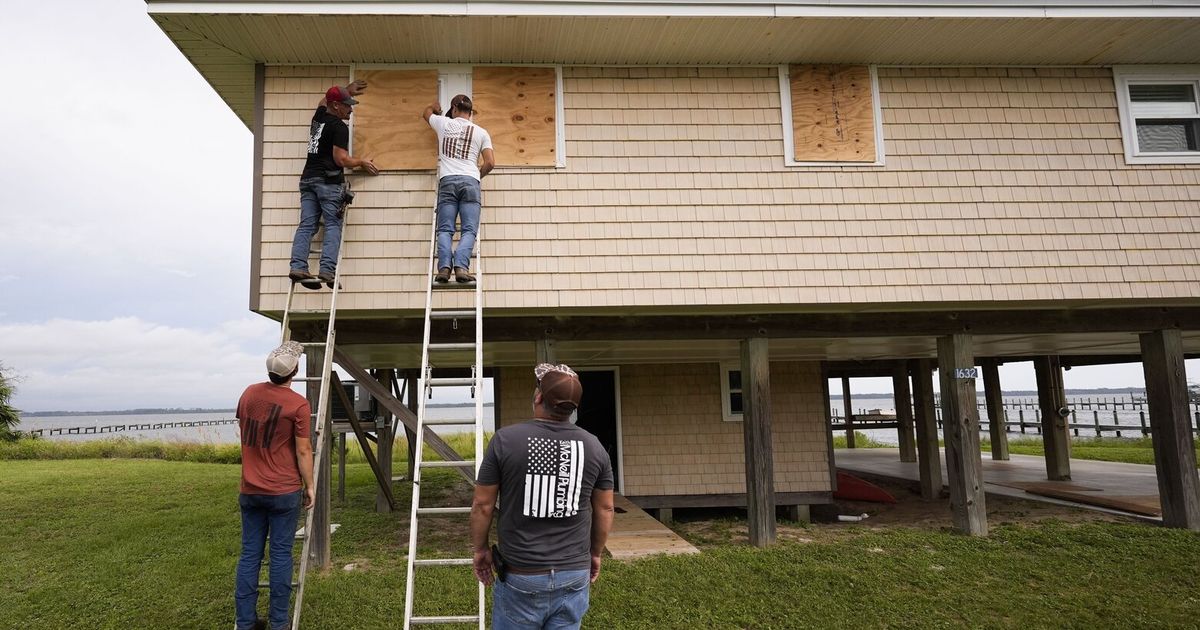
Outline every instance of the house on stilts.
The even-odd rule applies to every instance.
[[[468,92],[494,139],[498,167],[483,183],[484,364],[494,383],[498,425],[527,418],[535,360],[564,361],[582,372],[587,397],[580,421],[610,448],[620,492],[641,507],[748,506],[753,542],[770,542],[777,508],[829,502],[835,478],[829,414],[829,378],[888,374],[915,397],[917,438],[905,446],[921,456],[927,486],[939,467],[932,394],[935,373],[940,382],[951,499],[960,531],[986,534],[975,395],[999,362],[1036,359],[1045,409],[1060,407],[1063,365],[1143,360],[1166,524],[1200,530],[1200,499],[1186,401],[1185,356],[1200,351],[1200,6],[1154,0],[793,1],[788,0],[399,2],[149,0],[149,14],[254,134],[249,307],[279,320],[288,290],[288,257],[299,205],[297,186],[312,109],[327,86],[361,78],[371,83],[353,119],[353,153],[374,158],[384,173],[352,180],[358,196],[348,214],[337,337],[348,364],[409,374],[419,366],[435,173],[434,136],[419,116],[426,103]],[[1049,412],[1044,425],[1048,478],[1070,477],[1067,426]],[[290,323],[295,338],[321,338],[325,322],[297,314]],[[296,295],[299,308],[321,309],[316,292]]]

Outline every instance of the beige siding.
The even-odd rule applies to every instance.
[[[745,493],[745,477],[742,423],[722,420],[719,364],[630,365],[620,367],[622,454],[624,493],[629,496]],[[819,366],[815,363],[771,363],[772,421],[776,492],[818,492],[831,490]],[[527,368],[502,368],[501,414],[503,426],[528,419],[530,396],[534,383]]]
[[[784,167],[778,78],[774,68],[628,68],[564,67],[566,169],[501,169],[484,181],[484,248],[488,308],[621,307],[776,304],[797,305],[857,304],[1195,298],[1200,271],[1200,166],[1125,166],[1112,79],[1107,69],[1045,68],[880,68],[886,167]],[[428,172],[355,179],[358,198],[348,220],[343,309],[422,309],[434,176]],[[323,88],[349,69],[268,67],[264,184],[262,309],[282,309],[288,253],[298,207],[297,181],[310,113]],[[297,303],[303,308],[321,306],[321,295],[304,293]]]

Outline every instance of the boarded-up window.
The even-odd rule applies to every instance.
[[[556,70],[551,67],[474,67],[472,79],[472,96],[477,112],[473,120],[488,131],[492,139],[497,166],[553,166],[557,165],[556,140]]]
[[[421,115],[424,108],[438,99],[438,70],[356,70],[355,78],[367,81],[368,87],[357,99],[360,103],[354,107],[354,129],[353,152],[356,157],[370,158],[382,170],[413,170],[434,169],[437,165],[437,146],[436,135]]]
[[[875,162],[877,157],[872,83],[869,66],[829,65],[794,65],[789,67],[793,133],[795,160],[803,162]]]

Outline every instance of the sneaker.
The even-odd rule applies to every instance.
[[[443,284],[449,282],[450,276],[450,271],[451,271],[449,267],[440,268],[437,274],[434,279],[435,283]]]
[[[455,267],[454,271],[456,280],[459,283],[468,283],[475,282],[476,278],[469,273],[467,269],[459,267]]]
[[[332,289],[334,284],[335,278],[335,273],[333,272],[322,271],[317,275],[317,279],[328,287]]]

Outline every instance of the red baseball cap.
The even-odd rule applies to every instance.
[[[335,85],[329,88],[325,95],[325,100],[328,102],[341,102],[350,105],[354,105],[358,103],[343,87]]]

